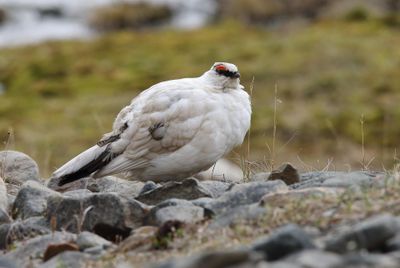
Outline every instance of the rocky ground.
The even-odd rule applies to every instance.
[[[151,182],[126,181],[116,177],[106,177],[95,180],[88,178],[59,189],[54,181],[47,182],[40,178],[37,164],[27,155],[12,151],[2,151],[0,157],[0,242],[3,253],[0,257],[0,267],[157,267],[161,268],[228,267],[277,267],[281,268],[310,267],[398,267],[400,262],[400,226],[399,179],[397,171],[389,172],[355,171],[351,172],[316,171],[300,173],[288,163],[271,173],[259,173],[240,183],[232,182],[227,178],[222,181],[200,181],[192,177],[179,182],[171,182],[161,185]]]

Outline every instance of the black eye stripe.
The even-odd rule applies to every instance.
[[[236,72],[232,72],[227,70],[219,70],[217,69],[216,71],[218,74],[223,75],[227,77],[232,77],[236,75]]]

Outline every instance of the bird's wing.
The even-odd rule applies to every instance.
[[[188,144],[195,136],[203,121],[207,104],[201,100],[207,97],[205,92],[200,90],[190,89],[190,85],[185,86],[163,85],[163,87],[145,93],[135,99],[130,106],[134,107],[123,117],[126,121],[117,125],[128,126],[123,132],[119,134],[119,139],[112,142],[111,147],[114,153],[122,150],[123,152],[95,174],[95,177],[97,177],[144,168],[150,165],[151,160],[162,155],[171,153]],[[110,141],[110,137],[104,139]]]

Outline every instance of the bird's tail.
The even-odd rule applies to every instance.
[[[94,172],[100,169],[106,165],[112,160],[113,156],[110,151],[110,147],[108,146],[101,147],[97,145],[95,145],[80,154],[65,164],[54,172],[52,176],[51,180],[57,180],[59,187],[67,183],[75,181],[88,176]]]

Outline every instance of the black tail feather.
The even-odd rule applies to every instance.
[[[103,152],[96,158],[90,162],[73,173],[67,174],[59,178],[58,186],[62,186],[63,185],[80,179],[86,177],[108,164],[113,158],[112,156],[109,148],[108,148]]]

